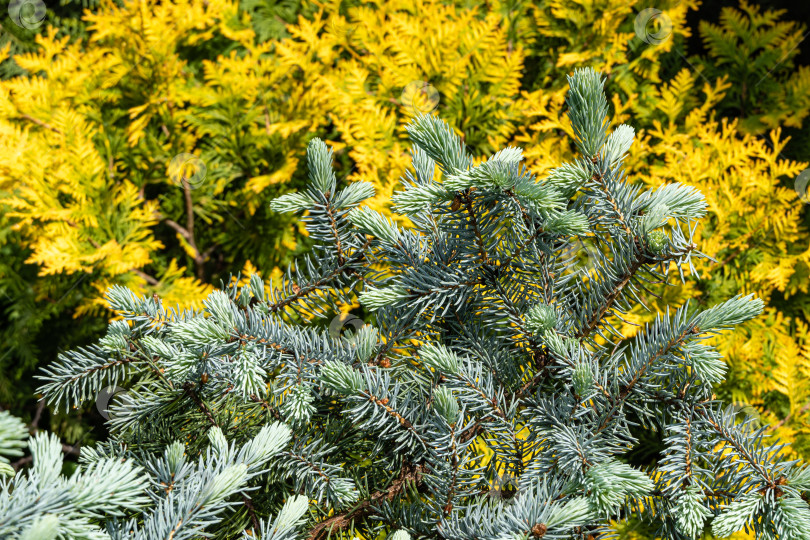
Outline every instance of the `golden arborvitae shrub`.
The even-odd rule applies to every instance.
[[[239,126],[250,107],[236,107],[239,89],[228,87],[226,95],[218,96],[216,86],[205,84],[204,72],[223,50],[254,47],[252,30],[240,20],[236,3],[216,0],[209,2],[128,2],[118,6],[109,1],[84,17],[89,31],[88,40],[73,40],[50,27],[36,37],[37,51],[14,55],[13,62],[26,73],[0,82],[0,252],[0,298],[6,323],[0,329],[4,345],[0,361],[14,376],[0,377],[0,394],[7,404],[31,398],[31,390],[11,398],[34,383],[24,374],[45,356],[86,339],[99,325],[53,321],[82,315],[108,319],[101,294],[112,284],[125,284],[148,294],[157,293],[181,307],[197,306],[216,283],[251,260],[260,259],[268,276],[294,246],[298,226],[284,218],[270,214],[266,204],[275,194],[269,189],[260,201],[252,183],[277,175],[285,144],[300,147],[287,132],[269,136],[269,119],[253,112],[254,132]],[[61,330],[45,337],[44,321]],[[281,83],[274,88],[287,97],[288,89]],[[7,59],[9,45],[0,51],[0,61]],[[26,384],[14,383],[21,376]]]

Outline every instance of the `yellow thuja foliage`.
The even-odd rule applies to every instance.
[[[131,175],[120,177],[116,160],[122,158],[110,152],[113,142],[106,127],[93,120],[107,107],[114,106],[119,96],[118,83],[132,74],[112,51],[102,47],[82,47],[80,42],[71,44],[52,30],[37,41],[40,46],[38,53],[15,56],[15,62],[34,75],[4,81],[0,87],[0,128],[5,134],[0,143],[3,173],[0,179],[2,202],[12,208],[11,218],[19,218],[14,227],[28,240],[33,253],[27,261],[39,265],[41,275],[61,273],[70,274],[85,272],[97,274],[100,286],[111,279],[137,287],[147,284],[139,270],[152,262],[151,254],[164,246],[153,234],[159,211],[157,201],[144,199],[141,185],[136,185]],[[191,289],[195,300],[207,288],[201,284],[194,285],[175,271],[170,273],[187,294]],[[93,140],[105,136],[108,155],[104,156]],[[175,295],[184,305],[191,299],[186,294]]]
[[[116,179],[114,167],[100,154],[94,143],[99,131],[80,110],[82,104],[95,99],[100,107],[104,106],[104,94],[114,83],[114,77],[104,71],[112,69],[115,61],[101,50],[87,57],[74,48],[65,55],[67,39],[58,40],[53,33],[41,40],[41,54],[16,57],[19,66],[42,76],[6,80],[0,88],[0,198],[14,224],[13,228],[28,245],[32,253],[25,262],[39,266],[40,275],[77,275],[92,271],[97,288],[114,281],[137,287],[146,283],[138,270],[151,262],[151,254],[164,246],[153,234],[157,204],[139,197],[137,186],[126,178]],[[162,287],[169,297],[187,304],[190,292],[197,299],[208,288],[175,271],[167,274],[164,285],[170,282],[183,290],[174,295],[171,288]],[[104,76],[82,68],[85,62],[91,62]]]
[[[90,35],[88,42],[70,41],[52,29],[37,38],[38,51],[15,56],[14,61],[31,75],[0,82],[0,172],[0,200],[31,253],[27,263],[38,265],[40,275],[89,275],[88,285],[98,293],[82,302],[76,315],[101,304],[101,293],[114,282],[158,293],[168,302],[184,307],[198,305],[211,289],[206,266],[212,253],[239,239],[218,237],[217,225],[227,222],[241,231],[262,205],[254,196],[272,184],[290,181],[299,163],[291,150],[281,152],[288,161],[277,167],[279,150],[294,144],[296,151],[303,145],[292,137],[294,131],[306,133],[305,102],[295,101],[301,120],[277,106],[296,86],[282,81],[278,63],[266,57],[271,43],[256,44],[253,32],[240,17],[235,1],[129,2],[121,6],[106,1],[98,11],[85,15]],[[194,65],[182,55],[188,47],[203,47],[212,39],[227,40],[233,47],[250,51],[239,59],[233,54],[224,62],[204,60]],[[186,189],[169,174],[172,157],[182,153],[199,156],[206,171],[201,183]],[[284,228],[264,241],[281,254],[295,247],[296,228]],[[247,135],[222,113],[228,108],[234,117],[252,119]],[[228,79],[229,62],[247,64],[250,72]],[[195,270],[192,278],[177,258],[185,254]],[[168,250],[167,241],[178,247],[173,256],[155,258]],[[212,152],[207,145],[213,140],[217,146]]]
[[[93,42],[112,49],[128,75],[121,82],[120,91],[129,103],[126,130],[127,141],[138,155],[141,182],[166,181],[166,174],[148,175],[165,168],[166,159],[183,152],[198,154],[206,165],[208,174],[204,185],[195,187],[193,205],[186,204],[186,214],[198,214],[206,226],[235,220],[241,229],[265,210],[256,195],[275,185],[291,181],[310,127],[308,117],[320,110],[303,80],[293,81],[277,58],[268,54],[275,44],[271,42],[258,43],[247,16],[240,13],[236,2],[225,0],[214,2],[179,1],[175,2],[129,1],[119,7],[111,3],[97,13],[87,15]],[[295,228],[283,228],[275,234],[264,238],[265,252],[274,251],[283,255],[273,263],[279,263],[285,252],[294,248]],[[195,47],[204,50],[211,39],[224,42],[211,56],[193,64],[182,56],[182,50]],[[176,239],[196,262],[205,259],[203,247],[191,245],[185,231],[177,230]],[[232,51],[226,55],[219,55],[221,49]],[[229,239],[211,240],[216,245]],[[275,226],[287,222],[274,219]]]
[[[786,143],[778,129],[761,138],[738,132],[735,122],[719,121],[709,114],[713,103],[720,99],[728,85],[721,81],[714,88],[705,86],[707,98],[703,107],[683,109],[684,119],[670,117],[653,120],[653,128],[646,131],[640,163],[650,163],[649,176],[642,177],[649,182],[677,181],[703,188],[712,217],[701,232],[701,249],[718,260],[711,271],[725,282],[732,280],[760,296],[767,302],[775,290],[788,297],[808,291],[807,275],[810,265],[807,232],[799,226],[802,207],[795,189],[781,185],[780,178],[794,178],[808,165],[782,158],[780,154]],[[683,70],[672,83],[662,88],[662,94],[687,96],[694,91],[695,76]],[[671,111],[670,107],[662,105],[662,110]]]
[[[415,111],[436,111],[465,137],[465,142],[476,155],[491,153],[511,139],[533,114],[532,110],[552,99],[561,107],[566,85],[565,77],[574,67],[589,65],[606,72],[628,91],[657,83],[660,57],[672,48],[672,39],[656,47],[638,49],[633,27],[634,5],[616,0],[608,2],[550,2],[516,7],[494,2],[487,11],[483,6],[471,9],[430,0],[401,0],[393,2],[374,2],[346,9],[347,15],[341,14],[340,3],[326,4],[314,22],[303,19],[289,29],[292,38],[281,43],[277,52],[309,79],[326,103],[328,114],[357,169],[349,178],[385,182],[397,181],[406,162],[402,157],[403,126]],[[673,36],[689,37],[684,15],[696,2],[674,2],[662,12],[673,22]],[[412,104],[408,92],[409,85],[429,85],[424,102]],[[543,89],[527,95],[523,89],[529,68],[539,71],[533,84]],[[622,24],[627,31],[616,31]]]
[[[686,12],[698,8],[697,0],[656,2],[657,17],[645,17],[643,11],[650,7],[647,3],[616,0],[546,0],[533,5],[528,11],[535,25],[528,29],[530,42],[534,45],[532,54],[544,58],[554,66],[542,80],[543,87],[565,88],[564,77],[576,67],[586,65],[591,66],[609,75],[615,84],[625,92],[630,93],[660,82],[661,55],[672,51],[678,38],[689,38],[692,32],[686,25]],[[657,36],[655,47],[648,47],[639,36]]]
[[[37,50],[14,56],[13,61],[25,74],[0,81],[0,302],[3,306],[2,342],[0,392],[4,403],[21,403],[33,397],[31,374],[36,364],[102,330],[109,313],[104,309],[103,292],[113,284],[123,284],[146,294],[159,294],[168,305],[198,307],[214,286],[252,259],[268,278],[287,258],[301,236],[299,225],[268,211],[268,201],[279,193],[278,185],[304,178],[297,162],[309,136],[307,117],[312,113],[305,99],[289,99],[307,83],[287,79],[276,58],[267,54],[273,43],[258,43],[246,17],[240,14],[237,1],[128,1],[121,3],[106,1],[84,14],[88,38],[75,40],[51,27],[36,37]],[[219,72],[219,55],[232,50],[229,61],[250,63],[250,75],[231,80]],[[190,164],[194,176],[179,176],[176,160]],[[80,326],[69,320],[80,315],[89,317]],[[0,62],[10,54],[8,45],[0,53]]]

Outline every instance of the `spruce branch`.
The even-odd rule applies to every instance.
[[[720,535],[747,527],[766,538],[794,538],[810,523],[810,469],[788,458],[781,443],[767,440],[768,428],[720,407],[711,388],[726,377],[726,366],[709,339],[761,314],[763,303],[750,296],[738,296],[703,310],[690,303],[670,308],[627,338],[616,321],[630,322],[627,314],[669,285],[670,272],[684,281],[702,254],[693,240],[707,203],[698,190],[675,183],[646,191],[628,179],[624,164],[636,133],[627,125],[611,129],[603,77],[590,69],[576,69],[566,101],[580,157],[536,179],[523,164],[523,149],[508,147],[475,164],[459,133],[435,115],[416,115],[405,129],[413,142],[412,163],[393,198],[394,210],[409,219],[406,227],[362,203],[375,192],[364,181],[339,186],[327,145],[315,138],[308,147],[309,184],[299,193],[284,194],[270,206],[275,212],[301,212],[314,249],[297,260],[276,283],[236,278],[207,297],[200,310],[168,310],[157,298],[141,297],[120,286],[108,291],[111,306],[120,316],[97,344],[66,353],[42,375],[44,400],[73,408],[93,399],[105,385],[126,385],[127,398],[110,407],[110,440],[82,450],[82,460],[97,463],[133,463],[145,472],[144,505],[75,517],[94,526],[102,524],[122,540],[203,536],[322,539],[349,535],[487,540],[511,538],[585,538],[609,532],[615,522],[635,517],[651,524],[662,538],[697,538],[707,526]],[[660,458],[638,466],[627,463],[627,453],[661,432]],[[14,421],[0,417],[0,454],[19,455],[21,437]],[[0,499],[41,497],[18,475]],[[51,479],[62,451],[54,443],[39,469]],[[359,303],[366,318],[346,325],[345,307]],[[58,526],[42,515],[31,515],[24,527]]]

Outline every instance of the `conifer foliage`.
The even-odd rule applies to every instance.
[[[361,203],[375,193],[371,185],[360,181],[339,189],[327,145],[315,138],[308,147],[309,187],[273,201],[275,211],[302,213],[315,248],[270,291],[257,276],[209,295],[202,311],[166,309],[158,297],[140,297],[120,286],[108,291],[109,305],[121,315],[98,344],[66,354],[47,370],[41,390],[48,402],[64,409],[93,398],[107,386],[124,385],[129,393],[110,407],[110,440],[82,456],[91,472],[107,466],[116,471],[103,485],[112,492],[135,485],[124,464],[145,469],[145,494],[108,515],[80,499],[73,507],[101,524],[113,538],[194,538],[202,534],[272,538],[433,538],[474,539],[584,538],[609,533],[611,520],[635,516],[655,524],[663,538],[697,538],[707,526],[720,537],[749,526],[762,538],[808,538],[810,509],[802,497],[810,490],[810,469],[780,455],[781,445],[767,443],[765,431],[714,400],[711,385],[724,379],[725,364],[706,339],[760,314],[762,302],[742,295],[705,310],[676,305],[628,340],[615,325],[644,295],[648,284],[683,277],[701,255],[693,241],[694,229],[707,210],[699,190],[676,183],[643,193],[626,179],[622,164],[635,136],[627,124],[611,129],[602,76],[589,68],[572,74],[567,103],[580,159],[557,168],[539,182],[522,167],[522,150],[511,146],[476,164],[459,136],[435,116],[419,115],[406,127],[412,141],[412,167],[393,199],[394,209],[414,225],[405,229]],[[36,475],[55,472],[51,464],[2,486],[0,524],[8,521],[31,489],[49,490]],[[321,324],[357,297],[374,322],[339,336]],[[656,463],[634,464],[626,457],[650,430],[663,437]],[[52,523],[45,508],[26,522],[29,529]],[[492,489],[507,479],[510,489]]]

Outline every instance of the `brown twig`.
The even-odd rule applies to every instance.
[[[695,332],[696,327],[690,327],[685,329],[676,337],[668,342],[647,360],[634,374],[632,378],[622,389],[618,396],[612,400],[611,408],[604,420],[596,430],[595,434],[601,433],[609,424],[614,414],[618,409],[620,405],[624,402],[635,386],[646,372],[658,358],[665,356],[674,347],[682,343],[688,335]]]
[[[630,282],[640,269],[647,264],[649,264],[654,261],[646,257],[642,252],[639,256],[632,264],[625,274],[614,284],[613,289],[597,311],[588,319],[584,328],[575,336],[582,341],[587,338],[592,331],[602,319],[602,318],[612,306],[623,290]],[[697,246],[689,245],[681,252],[674,253],[667,260],[673,260],[694,250]],[[637,246],[640,242],[636,239]]]
[[[752,467],[765,481],[770,487],[775,488],[776,484],[775,480],[762,465],[756,460],[754,456],[731,435],[725,427],[719,424],[707,413],[705,409],[701,408],[696,408],[696,412],[710,425],[717,431],[728,444],[736,450],[740,457],[747,461]]]
[[[344,529],[356,520],[364,518],[374,512],[373,505],[383,499],[391,501],[399,494],[403,492],[409,482],[421,483],[422,474],[425,470],[424,465],[418,465],[414,467],[406,465],[398,476],[386,490],[376,492],[367,499],[362,501],[349,511],[335,515],[317,524],[310,533],[307,540],[323,540],[329,537],[333,531]]]
[[[337,254],[338,265],[342,266],[344,264],[345,260],[343,249],[333,209],[330,198],[330,193],[326,193],[326,198],[329,203],[326,207],[327,215],[330,221],[331,231],[334,237]]]
[[[61,449],[64,454],[69,455],[80,456],[80,449],[76,447],[76,445],[71,446],[63,443],[61,446]],[[32,462],[33,458],[31,454],[16,461],[12,465],[12,466],[16,472],[22,467]]]
[[[205,415],[208,420],[214,427],[218,427],[218,424],[212,415],[210,411],[201,400],[197,394],[194,388],[194,383],[188,382],[184,384],[186,392]]]
[[[196,244],[193,227],[194,227],[193,208],[188,204],[191,204],[190,195],[190,190],[185,190],[188,216],[187,221],[187,226],[183,227],[173,220],[165,218],[164,222],[172,228],[186,240],[193,251],[193,259],[195,266],[195,273],[198,279],[204,280],[204,263],[217,246],[213,246],[204,253],[200,252]],[[184,179],[184,186],[188,184]]]
[[[587,321],[585,326],[577,336],[581,340],[587,338],[591,332],[602,319],[605,314],[611,307],[615,301],[619,296],[625,287],[631,280],[638,270],[642,267],[645,261],[641,258],[636,260],[618,282],[614,286],[612,291],[606,298],[602,305]]]
[[[131,270],[131,271],[143,279],[152,286],[156,286],[160,283],[157,279],[147,274],[139,269],[136,268]]]
[[[259,533],[260,527],[258,519],[256,515],[255,510],[250,499],[247,495],[243,493],[242,496],[245,507],[246,507],[252,523],[254,532],[257,536]]]
[[[279,411],[270,405],[267,401],[262,399],[255,394],[251,394],[249,397],[252,401],[260,404],[277,420],[281,419]]]
[[[29,431],[32,433],[36,433],[38,430],[38,424],[41,418],[41,416],[47,403],[43,400],[38,402],[36,411],[34,416],[29,426]]]
[[[54,127],[49,124],[30,115],[24,113],[19,116],[29,121],[42,127],[55,132],[59,134],[63,134],[63,132],[57,128]]]
[[[343,264],[336,267],[332,272],[313,283],[299,288],[292,294],[272,304],[268,304],[268,307],[271,311],[276,312],[313,291],[320,290],[322,286],[343,273],[353,265],[359,263],[365,256],[365,251],[370,244],[370,239],[367,238],[363,246],[358,250],[357,254]]]
[[[793,415],[792,411],[783,419],[777,423],[772,425],[767,428],[767,431],[774,431],[789,421]],[[810,407],[810,402],[806,403],[799,411],[798,415],[805,413]]]

